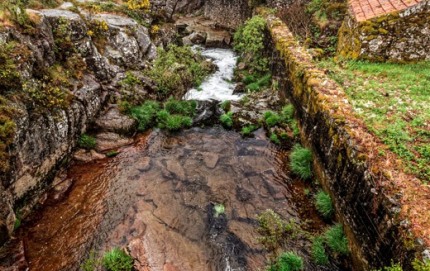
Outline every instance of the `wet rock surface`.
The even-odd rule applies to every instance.
[[[28,226],[19,233],[17,240],[24,240],[29,267],[34,270],[75,270],[92,248],[100,253],[115,247],[125,248],[135,259],[136,270],[256,270],[264,268],[267,258],[266,252],[258,242],[256,215],[267,209],[273,209],[287,220],[291,218],[300,221],[299,212],[294,200],[294,184],[286,172],[286,153],[268,142],[263,131],[257,131],[254,139],[242,139],[239,134],[214,127],[206,129],[195,128],[175,134],[169,134],[158,131],[142,136],[131,146],[122,149],[121,153],[115,157],[72,167],[66,179],[74,179],[73,185],[65,199],[54,206],[48,202],[44,210],[34,216]],[[289,247],[308,259],[309,242],[298,240]],[[218,204],[225,206],[225,212],[218,215],[213,207]],[[52,251],[59,252],[52,256]]]

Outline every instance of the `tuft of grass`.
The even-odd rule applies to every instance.
[[[158,102],[152,101],[145,101],[143,105],[137,106],[131,108],[130,111],[131,116],[137,120],[139,124],[138,126],[138,130],[140,131],[144,131],[149,128],[153,126],[155,121],[156,113],[160,110],[160,106]]]
[[[324,238],[329,248],[334,252],[338,254],[345,255],[349,253],[348,242],[348,241],[344,233],[343,228],[341,224],[337,224],[333,226],[329,228],[328,228],[324,234]]]
[[[293,105],[291,104],[287,104],[289,105],[284,106],[281,111],[281,116],[283,120],[284,121],[288,123],[289,123],[294,120],[294,114],[295,110]]]
[[[312,154],[310,150],[301,146],[302,145],[296,144],[293,148],[293,150],[289,156],[290,160],[290,165],[292,172],[296,174],[303,179],[309,179],[312,175]]]
[[[276,112],[271,111],[267,111],[263,113],[263,118],[265,122],[265,123],[269,128],[275,126],[282,121],[281,115],[280,117]]]
[[[226,112],[230,111],[231,103],[231,101],[227,100],[223,101],[220,105],[220,108],[224,110]]]
[[[233,125],[233,117],[232,119],[233,113],[231,112],[229,112],[220,116],[220,121],[222,125],[226,128],[231,128]]]
[[[304,266],[303,259],[295,253],[293,252],[284,252],[278,257],[277,261],[268,268],[268,271],[296,271],[303,270]]]
[[[78,146],[80,147],[88,150],[93,149],[96,147],[96,139],[93,137],[86,134],[82,134],[78,140]]]
[[[81,269],[84,271],[91,271],[98,270],[96,269],[100,266],[101,262],[99,258],[97,258],[94,251],[91,251],[88,258],[80,265],[80,269]]]
[[[165,128],[171,131],[177,131],[181,129],[186,127],[190,127],[192,124],[192,120],[190,117],[179,115],[167,115],[165,122],[159,122],[159,126],[163,128]]]
[[[216,217],[220,217],[218,216],[225,213],[225,206],[222,204],[218,204],[214,205],[214,216]]]
[[[329,259],[325,249],[323,237],[316,237],[313,241],[311,249],[312,260],[317,264],[320,265],[326,265],[329,263]]]
[[[113,157],[117,156],[120,152],[116,150],[112,150],[106,153],[107,158],[108,157]]]
[[[278,137],[275,133],[272,133],[270,136],[270,141],[278,145],[281,145],[281,142]]]
[[[243,127],[242,128],[241,132],[242,136],[246,137],[251,135],[253,131],[254,132],[257,128],[258,130],[258,127],[254,125],[250,124],[251,125],[247,125]]]
[[[193,116],[195,113],[196,108],[197,104],[196,101],[179,101],[172,98],[169,98],[164,104],[164,108],[171,114],[176,114],[188,116]]]
[[[332,215],[334,211],[333,205],[330,197],[328,194],[321,190],[316,194],[315,199],[315,204],[316,208],[321,215],[326,218],[330,218]]]
[[[118,248],[114,248],[108,252],[103,256],[102,263],[103,267],[107,269],[109,271],[131,271],[133,268],[133,259],[127,254],[122,250]]]

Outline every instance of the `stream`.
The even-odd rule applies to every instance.
[[[259,242],[257,215],[270,208],[286,220],[293,219],[310,232],[321,232],[325,226],[305,194],[310,185],[293,179],[288,170],[288,151],[280,148],[270,142],[262,129],[256,131],[254,138],[243,139],[240,134],[216,126],[193,128],[176,133],[169,133],[156,129],[137,136],[133,145],[121,148],[118,156],[87,163],[75,163],[68,169],[66,179],[73,183],[66,197],[60,201],[50,194],[42,207],[35,211],[26,224],[20,228],[14,241],[15,247],[23,246],[30,270],[44,271],[65,270],[79,270],[80,265],[92,251],[99,256],[114,247],[126,248],[135,259],[137,270],[166,271],[219,271],[264,270],[268,260],[268,254]],[[185,98],[204,100],[209,99],[224,100],[241,98],[232,94],[235,85],[231,81],[236,58],[232,50],[220,49],[204,50],[203,55],[213,58],[220,69],[201,85],[201,91],[192,88]],[[321,269],[310,262],[309,239],[299,238],[288,244],[289,250],[296,252],[304,258],[306,270],[339,270],[334,266],[327,269]],[[220,213],[215,212],[215,205],[225,207],[225,211]]]

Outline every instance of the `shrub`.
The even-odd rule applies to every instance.
[[[96,139],[93,137],[86,134],[82,134],[84,135],[81,135],[78,141],[78,146],[80,147],[88,150],[93,149],[96,147]]]
[[[254,130],[255,131],[258,127],[256,126],[251,124],[243,127],[242,126],[241,134],[244,136],[250,136]]]
[[[102,263],[103,267],[104,267],[109,271],[131,271],[133,268],[133,259],[127,254],[122,250],[118,248],[114,248],[103,256]]]
[[[330,196],[322,190],[318,192],[315,197],[315,204],[316,208],[321,215],[326,218],[330,218],[333,213],[334,210],[332,202]]]
[[[285,252],[279,257],[275,263],[270,266],[269,271],[296,271],[303,270],[304,266],[303,261],[303,259],[295,253],[293,252]]]
[[[226,128],[231,128],[233,125],[233,117],[232,119],[233,113],[231,112],[229,112],[220,116],[220,121],[222,125]]]
[[[145,101],[143,105],[130,108],[130,112],[131,116],[137,120],[139,124],[138,126],[138,130],[143,131],[153,126],[154,124],[157,111],[159,111],[160,107],[160,106],[157,102],[153,101]]]
[[[314,262],[320,265],[326,265],[329,263],[329,259],[326,253],[324,245],[324,240],[322,239],[324,238],[318,237],[314,239],[312,244],[311,251],[312,258]]]
[[[339,254],[344,255],[348,254],[349,251],[348,246],[348,241],[344,233],[343,228],[341,224],[337,224],[327,229],[324,234],[324,238],[327,244],[332,251]]]
[[[293,147],[293,151],[290,155],[290,165],[292,172],[296,174],[302,178],[303,179],[307,179],[311,177],[312,175],[312,170],[311,166],[312,162],[312,154],[310,150],[301,146],[297,144]]]

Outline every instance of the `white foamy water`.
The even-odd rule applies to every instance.
[[[207,49],[202,49],[202,55],[209,58],[213,59],[214,64],[219,68],[215,73],[211,75],[200,85],[199,90],[194,88],[188,91],[184,96],[184,100],[209,100],[211,99],[220,101],[229,100],[239,100],[241,96],[232,94],[236,85],[230,81],[233,79],[233,72],[237,61],[237,57],[232,49],[211,48]]]

